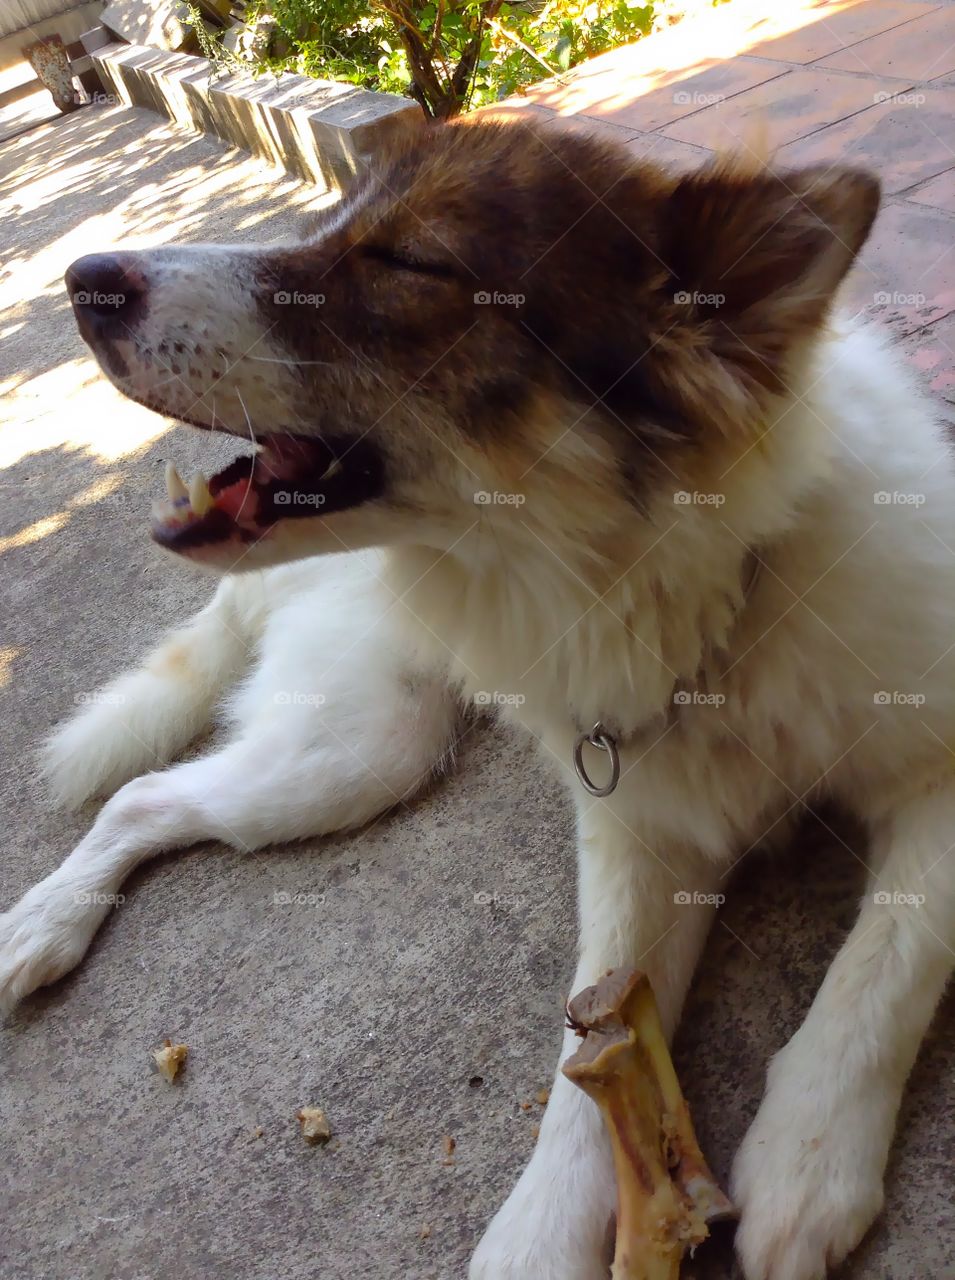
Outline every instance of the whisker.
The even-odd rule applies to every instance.
[[[259,362],[282,364],[290,367],[309,366],[335,367],[334,362],[315,360],[306,361],[256,356],[248,356],[249,359]]]
[[[243,400],[240,390],[236,387],[236,394],[245,415],[249,431],[250,436],[254,449],[258,450],[258,445],[252,425],[250,416]],[[247,486],[241,503],[235,518],[236,523],[241,516],[252,488],[252,480],[255,463],[253,457],[253,464],[247,479]]]
[[[175,381],[178,382],[182,382],[182,379],[176,373],[170,373],[167,377],[157,379],[153,385],[153,389],[156,390],[160,389]]]
[[[230,365],[226,351],[220,350],[216,353],[221,356],[224,366],[224,371],[212,385],[211,391],[214,391],[215,386],[227,376],[230,370]],[[216,401],[213,393],[212,402],[212,430],[214,433],[216,429]],[[219,430],[225,430],[224,427]]]

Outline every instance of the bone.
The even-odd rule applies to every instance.
[[[174,502],[188,498],[188,491],[186,486],[173,463],[167,461],[165,475],[166,488],[169,499]]]
[[[194,514],[199,517],[203,516],[213,507],[213,500],[205,476],[201,473],[196,473],[189,482],[188,494],[190,505]]]
[[[585,1037],[579,1049],[563,1066],[563,1073],[597,1103],[611,1141],[617,1185],[616,1238],[611,1280],[678,1280],[683,1254],[706,1239],[710,1223],[735,1216],[734,1208],[715,1180],[701,1152],[664,1037],[653,992],[645,974],[635,970],[610,970],[597,984],[579,993],[569,1004],[569,1018]]]

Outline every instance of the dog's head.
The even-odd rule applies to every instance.
[[[107,375],[127,396],[186,423],[252,437],[262,449],[186,493],[174,474],[153,534],[161,544],[216,568],[253,567],[320,552],[408,541],[449,548],[476,520],[505,529],[571,526],[598,507],[613,515],[644,513],[663,472],[676,476],[714,440],[753,435],[774,397],[785,396],[789,368],[824,322],[834,292],[868,233],[878,207],[878,184],[866,173],[840,166],[783,173],[715,166],[679,180],[601,140],[509,123],[462,122],[423,130],[323,216],[316,231],[297,247],[187,246],[83,257],[66,274],[79,327]]]

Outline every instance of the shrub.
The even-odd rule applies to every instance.
[[[340,80],[414,97],[428,116],[441,119],[510,95],[524,86],[566,70],[584,60],[649,32],[658,4],[626,0],[455,0],[253,0],[249,7],[249,27],[258,33],[258,43],[250,39],[239,59],[274,71],[289,70],[320,78]],[[237,58],[228,55],[197,27],[205,53],[234,64]]]

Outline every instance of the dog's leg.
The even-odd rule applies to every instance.
[[[456,702],[441,682],[423,677],[413,682],[380,672],[366,677],[359,666],[338,669],[337,682],[343,697],[336,700],[332,676],[324,682],[330,692],[328,705],[278,704],[270,694],[257,721],[243,737],[212,757],[141,777],[125,785],[103,808],[93,828],[65,862],[0,917],[0,1004],[9,1007],[33,990],[67,973],[83,956],[124,878],[140,863],[162,851],[216,838],[244,850],[360,825],[420,789],[447,750],[456,722]],[[257,677],[269,688],[277,673],[267,667]]]
[[[77,695],[84,708],[55,733],[46,747],[43,764],[50,788],[59,801],[73,807],[93,795],[109,794],[142,771],[166,764],[209,724],[218,698],[244,667],[250,645],[261,625],[248,584],[240,578],[227,578],[220,584],[212,601],[189,623],[169,634],[137,670],[126,673],[95,693]]]
[[[685,896],[714,894],[720,870],[695,856],[672,849],[652,850],[600,804],[584,809],[579,816],[579,868],[580,952],[573,992],[593,983],[607,968],[634,964],[649,973],[667,1036],[671,1036],[712,919],[714,906]],[[512,1193],[486,1231],[471,1262],[470,1280],[591,1280],[606,1273],[605,1249],[607,1225],[616,1201],[611,1153],[597,1106],[558,1070],[532,1158]],[[560,1062],[580,1045],[575,1033],[566,1031]]]
[[[733,1176],[734,1197],[743,1212],[736,1242],[747,1280],[819,1280],[854,1248],[881,1208],[883,1176],[903,1087],[955,959],[955,792],[946,787],[873,824],[872,871],[858,921],[830,969],[804,1024],[770,1065],[764,1100],[737,1156]]]

